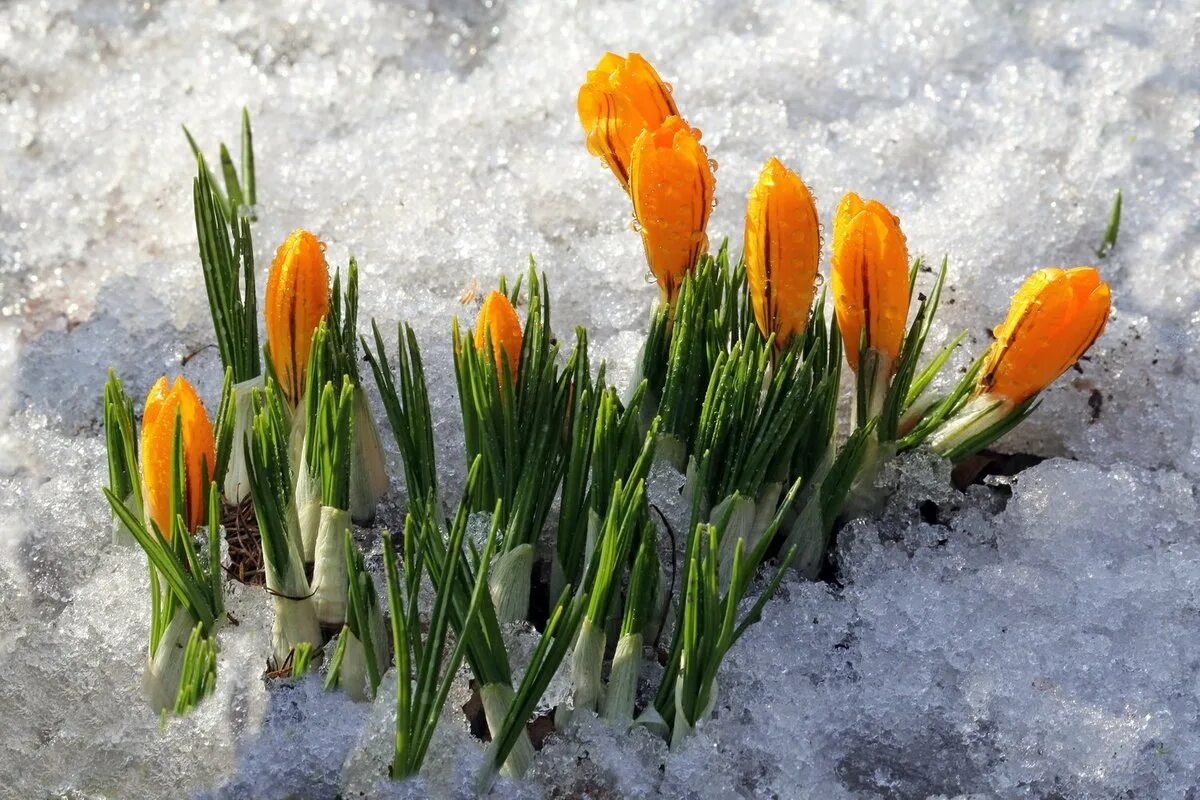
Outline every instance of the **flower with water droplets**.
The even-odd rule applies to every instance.
[[[522,346],[522,331],[519,319],[508,297],[498,291],[491,291],[485,300],[478,317],[474,334],[474,344],[477,350],[482,351],[486,349],[489,337],[492,345],[494,361],[498,374],[504,375],[504,364],[507,363],[508,373],[514,380],[517,376]]]
[[[889,372],[899,354],[904,337],[909,303],[909,270],[907,246],[897,218],[881,203],[875,200],[865,202],[852,191],[842,199],[835,212],[832,255],[832,290],[837,319],[843,338],[847,360],[852,369],[858,369],[860,343],[865,335],[865,347],[876,352],[885,362]]]
[[[706,229],[712,209],[715,184],[707,154],[700,142],[700,134],[679,117],[672,116],[657,128],[644,131],[634,144],[630,162],[630,192],[648,263],[660,286],[664,299],[672,302],[685,275],[694,268],[700,256],[707,251],[708,241]]]
[[[215,446],[213,429],[204,406],[194,389],[186,379],[179,377],[169,386],[165,375],[155,383],[148,394],[142,418],[140,452],[144,500],[147,518],[155,523],[163,536],[169,539],[172,531],[171,516],[172,462],[176,418],[180,425],[185,473],[183,482],[186,507],[182,512],[189,531],[193,531],[204,521],[207,495],[206,473],[210,477],[215,469]]]
[[[749,194],[744,231],[744,253],[747,281],[757,323],[764,337],[774,333],[776,346],[782,348],[795,334],[804,330],[807,324],[815,291],[820,251],[820,236],[814,199],[808,188],[796,173],[788,169],[776,158],[770,158]]]
[[[589,152],[605,161],[627,192],[630,182],[629,172],[632,146],[643,130],[656,130],[668,117],[680,115],[668,84],[663,82],[651,64],[638,53],[630,53],[626,58],[608,52],[589,73],[578,94],[577,107],[579,118],[585,132]]]
[[[956,462],[990,445],[1033,410],[1033,399],[1079,359],[1103,332],[1111,309],[1110,289],[1093,267],[1079,267],[1070,269],[1050,268],[1037,271],[1026,280],[1014,297],[1005,321],[993,331],[996,338],[986,353],[970,397],[929,439],[929,447]]]
[[[309,231],[300,229],[293,232],[279,248],[272,264],[267,283],[264,311],[269,352],[279,384],[293,407],[299,403],[304,391],[306,370],[313,333],[322,318],[328,313],[330,301],[329,276],[322,243]]]
[[[1110,311],[1111,300],[1109,287],[1094,267],[1078,267],[1073,269],[1049,268],[1038,271],[1029,277],[1014,296],[1006,319],[994,332],[996,339],[988,350],[974,394],[989,394],[1006,398],[1018,404],[1039,393],[1080,359],[1104,330]]]

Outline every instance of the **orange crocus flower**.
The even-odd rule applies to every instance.
[[[793,335],[804,330],[807,324],[815,291],[815,285],[820,254],[820,234],[814,199],[808,188],[797,174],[788,169],[776,158],[770,158],[749,194],[744,231],[744,257],[748,284],[757,323],[764,336],[774,333],[776,346],[783,347]]]
[[[902,346],[909,304],[909,268],[907,246],[897,218],[881,203],[875,200],[865,202],[852,191],[841,200],[835,213],[832,256],[832,290],[837,319],[843,338],[847,359],[852,369],[857,370],[860,342],[865,331],[866,347],[886,357],[889,365],[894,365]]]
[[[706,150],[700,143],[700,134],[679,117],[672,116],[656,129],[648,129],[639,136],[632,150],[630,173],[630,192],[648,263],[667,301],[673,300],[685,275],[693,269],[708,247],[706,228],[712,210],[715,182]]]
[[[1078,267],[1073,269],[1049,268],[1038,271],[1029,277],[1014,296],[1006,319],[994,332],[996,339],[988,350],[975,393],[1000,396],[1018,404],[1037,394],[1078,361],[1104,330],[1111,307],[1110,289],[1094,267]]]
[[[301,229],[293,232],[278,249],[268,277],[264,309],[268,346],[275,373],[282,388],[293,408],[299,403],[304,391],[306,370],[312,336],[319,322],[329,311],[329,276],[322,243],[309,231]]]
[[[643,130],[656,130],[668,117],[679,115],[670,87],[663,81],[650,63],[637,53],[630,53],[626,58],[608,52],[589,73],[578,94],[577,105],[578,114],[585,133],[589,152],[605,161],[627,192],[630,181],[629,172],[632,146]]]
[[[498,291],[492,291],[486,298],[478,317],[474,335],[474,343],[477,350],[485,350],[489,335],[492,343],[494,363],[499,374],[503,374],[503,363],[507,360],[509,375],[515,380],[518,372],[523,335],[519,319],[508,297]]]
[[[176,418],[180,423],[185,473],[184,478],[186,509],[182,510],[189,532],[204,522],[207,497],[206,472],[210,477],[216,462],[213,429],[204,406],[194,389],[186,379],[179,377],[169,388],[165,375],[153,385],[146,400],[141,429],[141,462],[143,490],[148,518],[155,523],[164,537],[169,539],[172,531],[171,514],[172,459]]]

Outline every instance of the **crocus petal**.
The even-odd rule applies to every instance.
[[[628,191],[631,148],[644,129],[657,129],[668,117],[679,115],[670,87],[662,81],[655,69],[638,53],[630,53],[626,58],[608,52],[588,75],[578,94],[577,111],[585,134],[589,152],[605,161],[623,187]]]
[[[707,251],[708,242],[706,228],[712,209],[715,182],[706,151],[699,141],[701,135],[679,117],[670,117],[657,129],[644,131],[638,138],[632,151],[630,191],[648,263],[668,302],[673,299],[685,275],[693,269],[699,257]]]
[[[757,323],[764,336],[776,334],[776,346],[783,347],[793,335],[804,330],[807,324],[813,299],[820,253],[820,236],[815,204],[811,192],[798,175],[787,169],[777,158],[770,158],[749,195],[744,232],[744,255],[748,284]]]
[[[897,358],[904,338],[909,301],[908,256],[906,242],[897,218],[882,204],[874,200],[865,203],[855,194],[844,197],[835,215],[832,278],[833,299],[848,361],[852,369],[857,369],[860,341],[865,333],[866,346],[889,357],[893,364]]]
[[[509,373],[514,380],[518,373],[523,333],[516,312],[508,298],[502,293],[493,291],[486,298],[477,320],[474,336],[474,343],[477,350],[485,350],[489,335],[492,343],[494,360],[498,372],[503,376],[503,363],[502,358],[507,360]]]
[[[976,391],[1005,397],[1018,404],[1041,391],[1077,362],[1103,331],[1110,313],[1111,299],[1109,287],[1093,267],[1079,267],[1067,270],[1056,268],[1043,269],[1030,276],[1015,295],[1005,321],[994,330],[996,340],[989,349]]]
[[[293,407],[297,405],[303,393],[308,356],[313,333],[318,323],[329,311],[329,278],[323,245],[313,234],[305,230],[297,230],[290,235],[277,251],[267,282],[264,312],[269,350],[276,375],[285,394]]]

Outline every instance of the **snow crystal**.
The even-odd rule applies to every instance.
[[[620,386],[633,374],[646,313],[654,297],[624,194],[583,145],[573,106],[578,82],[606,49],[644,52],[659,68],[720,167],[711,234],[739,240],[744,197],[766,157],[777,154],[812,185],[825,224],[843,191],[881,198],[900,216],[913,254],[949,258],[949,280],[934,344],[968,330],[955,370],[984,348],[1022,277],[1041,265],[1094,263],[1116,189],[1125,196],[1120,240],[1100,265],[1117,307],[1105,337],[1004,446],[1050,460],[959,493],[938,463],[911,457],[880,475],[895,487],[883,515],[850,524],[840,540],[838,585],[787,582],[722,668],[715,717],[675,754],[643,730],[626,734],[587,714],[549,739],[526,781],[500,781],[496,794],[727,797],[1119,796],[1186,797],[1200,789],[1200,548],[1195,491],[1200,471],[1200,250],[1197,246],[1200,102],[1194,0],[1014,4],[789,2],[561,3],[447,2],[115,3],[14,1],[0,8],[0,658],[0,796],[450,796],[467,794],[484,752],[461,721],[467,681],[456,686],[421,779],[387,783],[393,676],[373,706],[322,693],[314,678],[269,689],[262,682],[270,609],[261,593],[232,586],[215,695],[188,718],[160,723],[141,698],[148,621],[146,564],[139,554],[110,545],[99,397],[110,364],[139,401],[158,374],[185,374],[214,408],[220,377],[195,246],[185,122],[207,152],[235,138],[242,103],[254,118],[260,217],[254,231],[260,281],[277,244],[298,225],[317,231],[334,266],[360,260],[363,320],[376,317],[392,352],[399,320],[413,324],[425,355],[444,494],[452,498],[466,480],[448,330],[454,314],[467,326],[498,274],[519,275],[531,253],[549,276],[559,337],[582,324]],[[399,464],[383,415],[378,415],[395,485],[378,523],[398,531],[403,507]],[[668,520],[679,520],[678,477],[656,468],[650,492]]]

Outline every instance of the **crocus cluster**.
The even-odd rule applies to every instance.
[[[1100,336],[1110,313],[1110,290],[1094,267],[1038,270],[1020,287],[992,343],[956,381],[936,380],[963,336],[929,357],[923,352],[946,278],[946,260],[929,287],[916,291],[922,261],[913,259],[898,217],[880,201],[847,192],[832,213],[828,296],[821,292],[822,226],[813,191],[777,157],[768,158],[748,194],[739,259],[725,241],[711,253],[708,227],[715,200],[715,163],[657,71],[643,56],[606,54],[587,75],[576,104],[588,151],[603,161],[629,199],[649,270],[659,287],[636,380],[623,394],[589,358],[587,331],[579,327],[571,350],[551,328],[550,289],[531,261],[528,275],[486,294],[471,330],[451,326],[467,479],[456,505],[438,492],[441,466],[419,344],[411,328],[399,324],[394,369],[380,327],[359,338],[357,262],[331,274],[321,239],[300,228],[277,247],[259,319],[251,225],[257,218],[249,120],[244,115],[242,175],[222,148],[223,192],[198,152],[193,196],[201,265],[225,375],[220,405],[212,418],[187,379],[161,377],[148,392],[138,430],[132,403],[114,374],[104,391],[114,541],[136,540],[150,561],[151,627],[145,682],[155,708],[185,714],[214,687],[223,607],[221,538],[234,523],[261,549],[262,575],[274,611],[266,678],[294,680],[320,669],[326,688],[372,703],[388,668],[396,671],[394,779],[419,773],[460,666],[468,669],[490,740],[479,787],[483,792],[498,771],[520,777],[536,754],[526,726],[566,663],[572,687],[551,718],[561,728],[579,714],[598,713],[619,728],[642,725],[677,748],[717,706],[719,666],[790,570],[815,580],[831,569],[837,528],[879,501],[873,478],[881,461],[921,446],[957,462],[992,444],[1033,411],[1040,393],[1077,362]],[[360,341],[403,463],[406,500],[403,539],[380,530],[386,598],[358,545],[390,483],[375,423],[359,375]],[[679,469],[690,514],[678,538],[651,513],[649,479],[655,460]],[[510,624],[536,626],[540,639],[518,671],[508,653]],[[837,435],[844,368],[854,373],[852,432]],[[468,534],[484,518],[486,538]]]
[[[714,195],[713,166],[696,130],[680,114],[672,89],[645,58],[635,52],[623,57],[608,52],[588,75],[578,95],[578,111],[589,151],[604,161],[630,196],[649,267],[660,285],[663,301],[673,304],[685,276],[692,272],[708,247],[707,225]],[[960,458],[990,443],[1015,413],[1073,365],[1102,333],[1110,308],[1109,290],[1094,267],[1038,270],[1015,295],[1008,317],[1000,327],[969,392],[933,430],[923,431],[935,451]],[[840,200],[833,215],[830,276],[833,306],[847,364],[867,382],[859,394],[868,419],[883,414],[886,397],[916,330],[909,327],[915,272],[899,218],[881,202],[849,192]],[[768,160],[749,194],[745,219],[742,262],[757,327],[781,349],[809,324],[819,275],[821,228],[812,192],[798,174],[773,157]],[[920,406],[909,413],[899,428],[915,429],[922,419]]]

